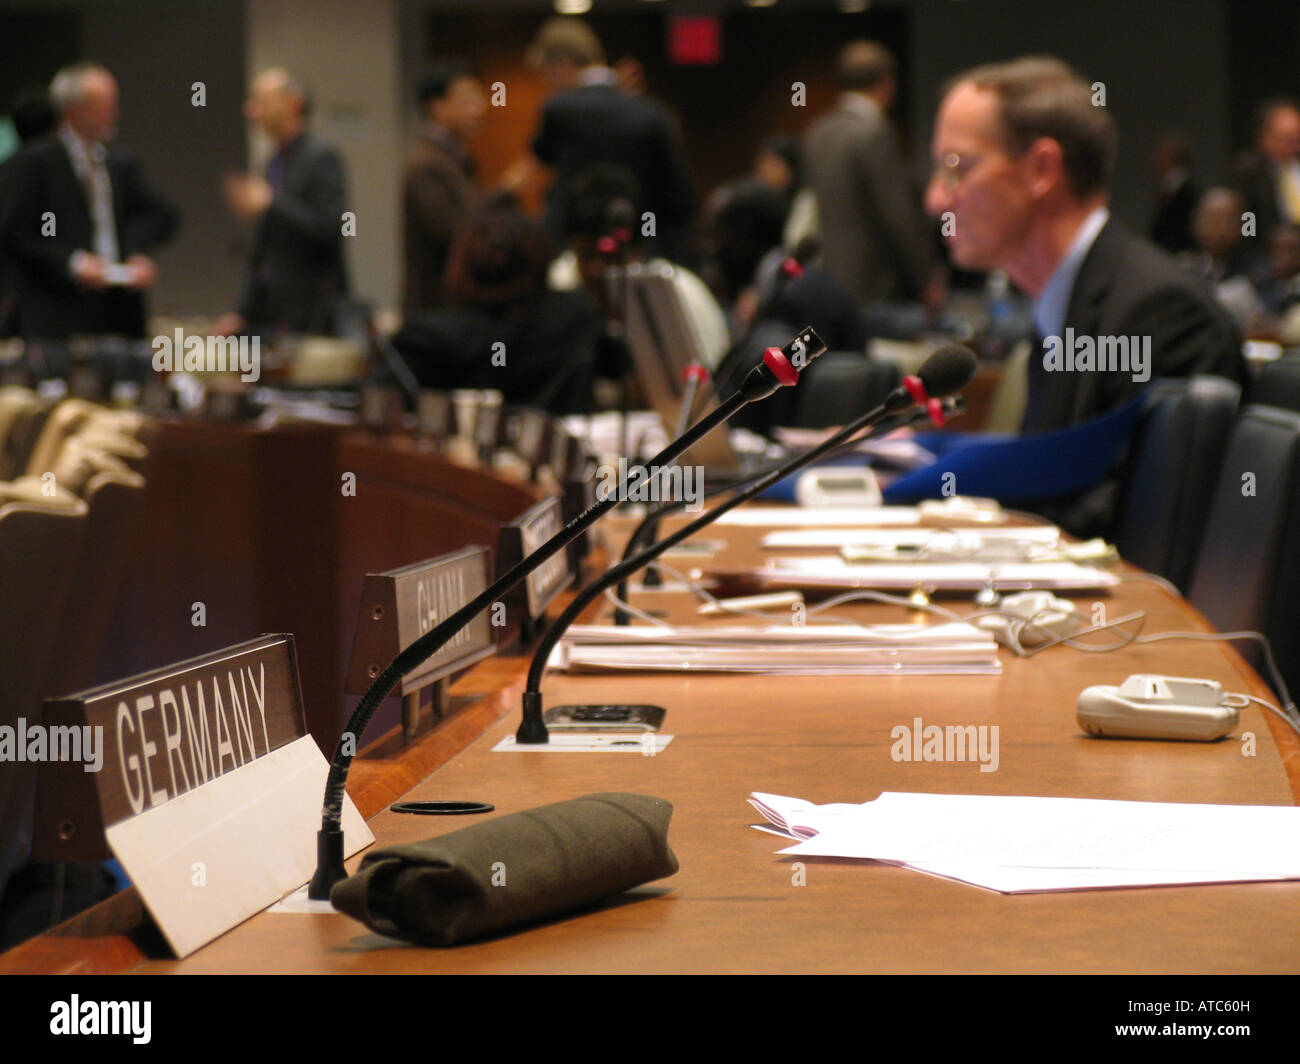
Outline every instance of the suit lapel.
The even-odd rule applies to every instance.
[[[1095,335],[1099,324],[1100,308],[1109,292],[1114,278],[1113,265],[1122,236],[1114,220],[1110,218],[1097,236],[1079,268],[1066,312],[1065,325],[1074,329],[1076,335]]]
[[[1107,221],[1085,257],[1076,276],[1065,319],[1065,326],[1073,331],[1074,337],[1085,336],[1096,338],[1102,333],[1102,308],[1113,287],[1125,237],[1123,231],[1113,218]],[[1086,419],[1087,413],[1098,405],[1098,394],[1108,375],[1095,373],[1058,374],[1059,399],[1066,422],[1072,424]]]
[[[93,228],[88,191],[76,172],[66,146],[56,136],[54,144],[52,181],[57,185],[52,191],[51,203],[67,205],[63,209],[71,208],[76,214],[76,224],[69,236],[90,240]]]

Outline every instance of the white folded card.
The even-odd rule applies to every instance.
[[[329,767],[312,737],[306,735],[166,803],[107,828],[107,839],[176,955],[182,958],[310,879],[316,865],[316,833],[320,826],[322,797]],[[374,836],[345,793],[342,814],[346,857],[373,843]]]

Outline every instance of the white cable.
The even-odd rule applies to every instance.
[[[1297,714],[1297,709],[1273,657],[1271,646],[1266,636],[1256,631],[1237,631],[1225,633],[1171,632],[1136,638],[1135,642],[1146,643],[1179,638],[1206,641],[1229,641],[1241,639],[1253,639],[1261,645],[1265,662],[1271,677],[1273,686],[1282,701],[1283,708],[1290,714]]]
[[[910,610],[918,610],[935,613],[951,620],[957,621],[964,619],[952,611],[930,603],[917,603],[906,597],[875,591],[859,589],[835,596],[806,611],[811,615],[834,606],[859,599],[904,607]]]
[[[1263,634],[1252,631],[1221,633],[1170,632],[1145,636],[1139,635],[1148,613],[1142,611],[1056,638],[1031,648],[1024,648],[1018,636],[1041,615],[1053,610],[1040,611],[1029,618],[997,608],[975,611],[962,615],[930,603],[919,604],[906,597],[862,589],[858,589],[835,596],[805,610],[808,619],[844,621],[866,627],[871,625],[854,619],[819,618],[822,611],[856,600],[873,601],[937,614],[950,620],[969,622],[981,616],[1000,616],[1016,623],[1008,633],[1011,651],[1026,659],[1059,645],[1090,653],[1110,653],[1136,643],[1148,643],[1171,639],[1189,639],[1214,642],[1253,639],[1261,645],[1272,683],[1282,701],[1282,708],[1250,695],[1242,696],[1273,710],[1300,735],[1300,716],[1273,658],[1270,644]],[[696,597],[727,613],[775,621],[777,615],[765,611],[734,607],[713,595],[697,581],[661,561],[654,561],[648,565],[686,585]],[[1113,629],[1137,621],[1138,628],[1119,642],[1104,647],[1077,642],[1081,637]],[[618,599],[612,587],[604,593],[609,600],[626,611],[659,627],[672,628],[669,624]],[[1181,599],[1181,592],[1165,578],[1144,574],[1127,574],[1120,579],[1155,583]]]
[[[1263,699],[1243,693],[1241,697],[1265,707],[1270,710],[1286,723],[1295,732],[1300,736],[1300,722],[1295,719],[1274,704]]]
[[[1146,582],[1155,584],[1168,592],[1175,597],[1180,599],[1184,597],[1181,591],[1171,582],[1165,578],[1154,574],[1120,574],[1120,582]]]
[[[613,586],[605,590],[605,596],[614,606],[655,626],[665,628],[673,628],[669,623],[618,598]]]

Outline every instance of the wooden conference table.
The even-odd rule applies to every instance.
[[[72,968],[160,973],[583,973],[930,972],[1267,973],[1300,970],[1300,881],[1008,896],[872,862],[812,859],[800,866],[776,852],[784,841],[749,827],[759,819],[745,799],[755,789],[819,802],[865,802],[884,790],[1270,805],[1294,805],[1300,778],[1300,744],[1252,704],[1230,738],[1213,744],[1092,740],[1075,723],[1075,697],[1089,683],[1117,683],[1136,671],[1214,678],[1229,690],[1275,699],[1231,648],[1219,643],[1168,641],[1096,656],[1058,648],[1024,661],[1004,651],[1001,677],[570,676],[550,673],[543,686],[547,706],[567,702],[654,702],[669,710],[664,730],[676,737],[663,753],[494,753],[491,746],[516,727],[526,658],[492,658],[467,674],[452,691],[460,710],[411,749],[382,743],[354,766],[350,789],[381,846],[423,838],[468,825],[474,817],[426,818],[391,813],[386,805],[397,797],[484,800],[504,814],[596,791],[627,790],[662,796],[676,807],[669,836],[681,871],[583,913],[451,949],[417,948],[376,935],[342,914],[258,915],[184,960],[144,958],[122,939],[76,939],[84,963]],[[1001,762],[995,772],[980,772],[978,763],[893,762],[890,729],[916,717],[928,724],[998,724]],[[1087,613],[1098,600],[1112,619],[1139,608],[1148,612],[1144,633],[1209,628],[1190,606],[1150,582],[1126,582],[1111,594],[1075,596]],[[756,528],[715,525],[706,536],[727,541],[719,560],[743,564],[761,557]],[[682,592],[635,595],[634,602],[689,621],[695,609]],[[0,971],[16,968],[60,947],[48,934],[0,960]],[[851,606],[836,611],[896,623],[908,613],[886,606]],[[970,598],[953,598],[947,604],[965,613]],[[1254,756],[1245,754],[1245,732],[1255,736]]]

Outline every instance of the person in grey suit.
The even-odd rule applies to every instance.
[[[326,335],[334,333],[336,312],[348,289],[342,243],[347,182],[341,157],[335,149],[307,133],[308,96],[286,71],[275,67],[256,77],[243,113],[269,135],[277,148],[263,176],[228,174],[224,186],[228,204],[238,219],[251,224],[248,267],[237,314],[223,316],[214,327],[215,332],[291,333]]]
[[[835,107],[813,123],[805,138],[804,161],[807,184],[816,196],[823,249],[823,268],[862,304],[885,300],[923,299],[934,306],[943,300],[943,283],[930,225],[925,220],[908,171],[899,138],[887,117],[896,93],[896,68],[893,56],[876,42],[855,41],[841,51],[837,77],[843,91]]]
[[[1115,124],[1107,108],[1093,106],[1091,86],[1058,59],[1026,58],[974,69],[952,81],[938,112],[932,144],[934,171],[927,190],[926,207],[936,217],[951,211],[953,224],[945,233],[954,263],[969,270],[1001,269],[1034,300],[1034,326],[1043,346],[1029,360],[1024,432],[1065,428],[1112,410],[1155,378],[1209,373],[1244,382],[1245,366],[1238,333],[1207,291],[1157,248],[1110,217],[1107,207],[1116,143]]]

